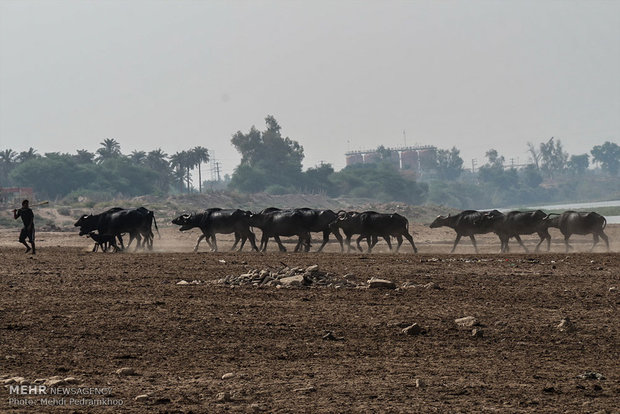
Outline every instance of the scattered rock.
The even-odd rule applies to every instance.
[[[483,336],[483,331],[480,329],[473,329],[472,332],[472,337],[478,338],[482,338]]]
[[[396,289],[396,284],[393,282],[388,280],[375,278],[374,277],[367,281],[369,289],[370,288],[387,289]]]
[[[475,317],[471,316],[468,316],[460,318],[454,320],[455,323],[460,326],[465,327],[470,327],[474,326],[479,325],[478,321]]]
[[[409,335],[418,335],[422,333],[422,328],[416,323],[413,324],[407,327],[402,330],[402,333]]]
[[[423,388],[426,384],[420,379],[415,379],[415,384],[416,388]]]
[[[184,280],[182,280],[178,282],[175,284],[180,285],[187,285],[190,283]]]
[[[10,361],[12,360],[16,360],[17,356],[15,355],[7,355],[6,354],[5,359]]]
[[[143,394],[135,397],[134,400],[138,402],[145,402],[149,400],[149,396],[147,394]]]
[[[605,378],[602,374],[595,372],[586,372],[583,374],[581,374],[577,376],[577,378],[582,379],[604,380],[605,380]]]
[[[23,377],[13,377],[3,380],[3,384],[7,385],[16,383],[20,383],[23,379],[24,380],[26,379]]]
[[[257,403],[253,403],[249,405],[249,411],[255,413],[263,412],[267,411],[267,408]]]
[[[44,382],[44,385],[50,387],[57,387],[62,386],[67,384],[64,379],[58,378],[53,379],[52,377]]]
[[[231,396],[230,392],[226,391],[227,392],[221,392],[216,395],[216,402],[228,402],[232,400],[232,396]]]
[[[331,331],[327,331],[327,333],[321,338],[325,340],[340,341],[344,341],[344,338],[342,337],[336,337]]]
[[[303,393],[307,393],[316,392],[316,388],[314,386],[311,386],[307,387],[295,389],[294,388],[293,392]]]
[[[63,380],[68,384],[78,384],[79,382],[80,381],[73,377],[68,377]]]
[[[617,291],[617,287],[613,286],[609,288],[609,292],[615,292]]]
[[[257,269],[253,269],[239,275],[229,275],[212,283],[228,285],[229,287],[237,286],[249,285],[257,287],[294,288],[292,287],[303,288],[310,287],[357,288],[358,284],[343,277],[339,277],[326,272],[320,271],[318,265],[315,265],[304,268],[300,267],[290,267],[286,266],[279,270]]]
[[[557,329],[562,332],[571,332],[575,330],[574,324],[570,320],[567,316],[566,318],[562,319],[560,323],[557,325]]]
[[[424,288],[431,289],[440,289],[440,287],[437,283],[433,282],[426,283],[428,284],[423,285]]]
[[[123,368],[121,368],[116,371],[116,374],[123,376],[132,376],[137,374],[133,368],[125,367]]]
[[[543,392],[548,393],[556,393],[557,391],[553,386],[543,387]]]
[[[223,380],[225,380],[233,378],[235,376],[234,373],[230,372],[225,374],[220,378]]]
[[[300,286],[304,284],[305,279],[304,275],[297,275],[293,276],[285,277],[279,280],[280,283],[284,286]]]
[[[154,405],[164,404],[168,404],[171,403],[171,399],[167,397],[162,397],[155,399],[153,402]]]

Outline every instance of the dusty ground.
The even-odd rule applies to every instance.
[[[616,253],[565,253],[555,231],[551,254],[524,254],[516,244],[511,244],[513,254],[500,256],[495,236],[480,236],[481,254],[475,255],[469,241],[464,241],[455,255],[448,255],[454,235],[450,230],[413,226],[421,254],[413,255],[409,245],[399,254],[387,254],[385,244],[377,245],[377,253],[341,255],[333,244],[322,254],[276,253],[272,244],[268,254],[217,252],[190,253],[198,233],[164,229],[153,253],[90,254],[91,243],[73,233],[38,233],[39,251],[36,257],[25,255],[15,242],[17,231],[0,231],[0,379],[22,376],[28,381],[55,376],[76,378],[80,383],[67,388],[110,388],[110,395],[65,396],[65,407],[40,406],[40,395],[11,395],[8,388],[1,387],[0,412],[260,412],[558,412],[618,412],[620,397],[620,294],[620,255]],[[212,283],[215,279],[253,269],[280,269],[284,264],[295,266],[319,265],[321,269],[361,283],[374,276],[390,279],[400,286],[408,282],[419,286],[389,290],[316,288],[230,287]],[[123,406],[90,408],[70,403],[70,398],[123,400]],[[472,328],[459,328],[453,319],[470,315],[479,320],[484,337],[472,338]],[[614,252],[620,251],[620,225],[607,227]],[[403,335],[400,328],[416,322],[426,331],[418,336]],[[575,324],[573,332],[561,332],[556,327],[565,316]],[[576,237],[573,243],[578,251],[589,249],[590,237]],[[591,371],[601,373],[606,379],[581,379],[576,376]],[[114,372],[123,367],[133,368],[138,375],[120,376]],[[217,394],[230,391],[231,401],[217,402]],[[180,280],[200,280],[202,284],[178,286]],[[220,248],[230,247],[230,238],[221,238]],[[25,408],[23,400],[32,400],[39,405]],[[338,341],[322,339],[331,330]],[[432,281],[441,289],[421,287]],[[144,401],[135,401],[136,395],[148,394]],[[221,379],[226,372],[235,374],[231,379]]]

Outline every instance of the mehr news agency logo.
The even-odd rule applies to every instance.
[[[34,406],[38,405],[59,406],[119,406],[123,405],[123,400],[111,398],[112,389],[108,387],[53,387],[42,385],[8,385],[9,395],[8,404],[15,406]]]

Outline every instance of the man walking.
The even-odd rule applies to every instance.
[[[35,245],[35,240],[34,215],[33,211],[29,207],[29,201],[25,199],[22,203],[22,208],[13,210],[14,215],[14,219],[21,217],[24,225],[20,233],[19,242],[26,246],[26,254],[32,249],[32,254],[36,254]],[[32,247],[32,248],[26,243],[26,239],[28,239]]]

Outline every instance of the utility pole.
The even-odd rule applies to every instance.
[[[405,147],[407,147],[406,130],[403,130],[404,148]]]
[[[477,163],[477,159],[473,159],[471,160],[472,168],[472,174],[476,173],[475,172],[475,167]]]
[[[220,174],[220,167],[221,163],[220,162],[216,162],[215,165],[215,169],[218,183],[219,182],[221,181]]]

